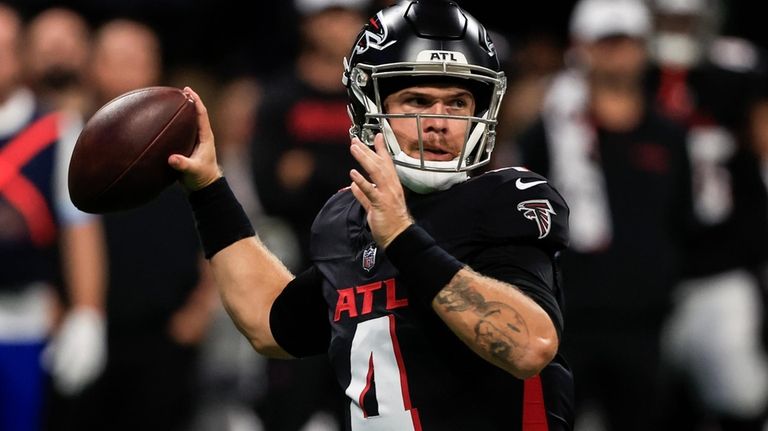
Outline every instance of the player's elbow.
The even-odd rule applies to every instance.
[[[252,315],[250,319],[239,319],[235,317],[230,310],[228,310],[233,317],[233,321],[239,331],[248,341],[256,352],[267,357],[285,359],[292,357],[277,344],[266,322],[268,317],[261,315]]]
[[[265,340],[255,339],[251,338],[253,339],[249,339],[250,342],[255,351],[263,356],[270,358],[281,359],[293,359],[293,357],[275,343],[267,342]]]
[[[554,358],[558,349],[558,341],[555,333],[550,336],[544,336],[536,337],[529,343],[528,348],[525,353],[510,371],[516,377],[522,379],[526,379],[534,376],[540,373]]]
[[[280,359],[292,359],[293,357],[284,350],[277,342],[268,328],[258,327],[249,332],[240,330],[246,337],[256,352],[265,357]]]

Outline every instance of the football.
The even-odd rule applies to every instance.
[[[189,157],[197,144],[197,122],[194,101],[176,87],[157,86],[138,89],[119,96],[104,105],[88,119],[80,133],[74,148],[68,169],[68,186],[71,199],[77,208],[88,213],[106,213],[136,208],[151,201],[178,179],[178,173],[167,164],[169,155],[178,153]]]

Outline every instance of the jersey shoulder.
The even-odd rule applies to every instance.
[[[479,222],[477,226],[481,235],[502,240],[513,239],[535,242],[544,242],[553,248],[558,249],[566,247],[568,243],[568,226],[569,208],[562,196],[546,177],[522,167],[510,167],[487,172],[468,181],[467,185],[473,188],[487,188],[489,192],[479,205],[478,210]]]
[[[310,237],[310,255],[313,260],[326,260],[347,257],[355,253],[352,247],[351,239],[357,237],[364,228],[364,213],[362,208],[356,200],[349,187],[340,190],[330,197],[326,203],[316,216],[311,228]]]

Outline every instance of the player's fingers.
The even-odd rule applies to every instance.
[[[392,186],[399,185],[399,181],[397,175],[394,162],[390,152],[385,142],[383,133],[378,133],[374,139],[374,148],[369,150],[375,159],[374,166],[375,171],[368,171],[374,182],[383,188],[389,190]]]
[[[369,212],[371,205],[370,201],[358,186],[353,182],[350,187],[353,194],[358,201],[367,213]]]
[[[199,95],[188,86],[183,88],[184,94],[186,94],[194,100],[197,112],[198,120],[198,127],[200,135],[199,138],[201,141],[206,140],[212,140],[213,136],[207,111],[207,109]]]
[[[382,183],[384,179],[382,170],[384,162],[380,156],[356,138],[353,138],[350,150],[353,156],[360,164],[363,169],[370,175],[374,183]]]
[[[381,157],[387,159],[391,159],[390,155],[385,143],[383,133],[377,133],[374,138],[374,147],[377,154]]]
[[[375,200],[376,185],[368,181],[360,172],[353,168],[350,172],[350,176],[352,180],[354,185],[358,187],[363,194],[370,200]]]
[[[377,133],[374,139],[374,150],[378,157],[377,165],[382,171],[381,175],[387,177],[381,179],[383,185],[385,181],[389,181],[392,177],[396,175],[394,162],[385,142],[383,133]]]
[[[352,138],[350,146],[350,151],[354,158],[365,167],[364,165],[367,163],[371,153],[370,149],[357,138]]]

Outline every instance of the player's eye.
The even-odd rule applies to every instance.
[[[414,96],[405,101],[410,105],[420,107],[425,107],[430,105],[431,101],[424,97],[420,96]]]
[[[469,104],[468,101],[463,98],[458,98],[450,101],[449,105],[451,108],[458,109],[463,109],[470,105]]]

